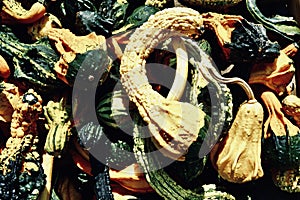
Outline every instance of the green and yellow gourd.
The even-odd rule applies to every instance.
[[[255,20],[259,23],[260,23],[267,29],[278,34],[279,35],[283,38],[291,42],[299,42],[300,32],[300,28],[296,21],[290,17],[278,15],[276,15],[272,17],[267,17],[262,13],[260,9],[257,5],[256,0],[246,0],[246,5],[249,12]]]
[[[197,188],[197,192],[185,188],[179,184],[163,169],[155,169],[159,166],[156,165],[160,162],[155,156],[149,156],[146,152],[152,151],[156,149],[150,139],[142,139],[143,135],[143,130],[136,126],[134,129],[135,142],[135,146],[134,151],[139,164],[141,165],[145,172],[146,178],[152,188],[161,196],[165,199],[172,200],[183,200],[187,199],[192,200],[217,198],[224,199],[234,199],[234,197],[229,194],[219,191],[214,187],[212,186],[211,190],[205,191],[206,186],[201,186],[201,188]],[[185,172],[177,171],[180,175],[178,176],[182,177],[181,172],[183,176]],[[204,129],[202,129],[202,134],[207,131]],[[198,165],[202,165],[204,163],[198,163]],[[192,175],[196,177],[196,174]],[[202,168],[199,172],[201,173]]]
[[[129,125],[127,121],[131,121],[129,114],[129,100],[124,90],[116,90],[108,93],[101,98],[97,106],[96,110],[97,116],[99,121],[108,126],[112,128],[115,128],[120,129],[125,128],[126,125]]]
[[[70,117],[68,113],[64,104],[63,99],[59,102],[55,102],[51,101],[48,102],[47,106],[44,107],[44,114],[48,122],[47,127],[49,129],[44,147],[44,149],[48,154],[56,156],[60,156],[65,147],[68,140],[71,134],[71,126],[72,124],[70,120]]]

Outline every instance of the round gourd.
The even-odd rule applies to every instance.
[[[299,193],[300,191],[300,167],[298,166],[297,168],[293,169],[283,170],[285,171],[275,169],[271,170],[272,175],[272,179],[275,185],[281,189],[283,191],[291,193]]]
[[[264,139],[263,144],[263,148],[262,155],[264,159],[267,162],[278,169],[282,170],[295,169],[299,167],[300,165],[300,133],[297,134],[293,136],[288,135],[286,136],[277,136],[273,133],[271,137]]]

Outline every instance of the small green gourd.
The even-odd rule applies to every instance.
[[[65,107],[62,99],[60,102],[56,102],[50,101],[48,102],[47,106],[44,107],[44,114],[46,118],[48,123],[47,126],[49,129],[44,147],[44,149],[48,154],[56,156],[60,156],[66,145],[71,134],[71,126],[72,124],[70,120],[70,117]]]

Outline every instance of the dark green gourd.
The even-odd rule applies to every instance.
[[[110,129],[108,130],[104,128],[96,122],[89,122],[83,126],[78,132],[80,142],[85,148],[89,149],[89,151],[96,159],[100,159],[103,163],[103,164],[115,167],[123,166],[127,164],[131,164],[134,162],[134,158],[132,154],[127,152],[132,152],[132,148],[129,142],[120,140],[112,141],[109,139],[110,135],[114,136],[114,132]]]
[[[33,137],[32,135],[27,135],[22,138],[21,144],[21,148],[16,147],[14,154],[9,157],[4,163],[3,159],[0,166],[0,199],[7,200],[17,200],[21,199],[36,200],[43,189],[46,183],[46,176],[44,173],[39,154],[36,151],[38,140],[37,136]],[[24,169],[24,162],[31,163],[30,167]],[[5,157],[5,152],[2,152],[1,159]]]
[[[149,6],[141,6],[137,8],[136,8],[133,12],[126,20],[125,26],[131,24],[130,28],[136,28],[140,26],[145,22],[147,21],[149,17],[159,11],[159,9],[155,7]]]
[[[86,52],[82,54],[77,54],[75,59],[70,63],[67,65],[69,66],[68,71],[65,77],[70,85],[74,85],[75,79],[78,83],[76,87],[78,89],[82,89],[84,90],[92,88],[90,87],[95,87],[103,81],[104,82],[102,78],[107,74],[110,63],[110,59],[108,56],[106,51],[101,49],[94,49],[96,50],[91,50]],[[99,76],[100,80],[97,80]]]
[[[8,63],[8,65],[14,68],[14,72],[13,77],[15,79],[20,83],[26,84],[30,84],[34,89],[41,91],[47,91],[59,88],[64,87],[64,83],[63,83],[57,78],[55,73],[53,69],[55,64],[59,59],[59,57],[51,46],[48,38],[44,38],[32,44],[22,43],[17,36],[13,33],[12,29],[6,26],[2,25],[0,28],[0,54],[3,55]]]
[[[125,131],[133,128],[130,124],[131,120],[129,112],[129,99],[124,90],[115,90],[115,91],[105,94],[100,100],[98,104],[96,109],[98,120],[106,125],[107,125],[113,128],[120,128]]]
[[[293,136],[288,135],[284,136],[277,136],[274,134],[269,138],[265,139],[263,142],[262,154],[262,158],[267,162],[272,165],[271,166],[281,170],[296,169],[299,167],[300,163],[300,154],[299,156],[300,148],[300,135],[299,133]]]
[[[231,38],[231,43],[226,44],[223,46],[230,49],[230,62],[235,63],[243,63],[248,62],[252,63],[259,62],[273,62],[275,58],[279,57],[280,51],[280,47],[278,42],[273,42],[269,40],[266,33],[266,29],[260,24],[256,24],[249,22],[246,20],[242,20],[240,23],[236,24],[236,28],[232,31]]]
[[[279,35],[284,39],[288,40],[290,42],[298,42],[300,39],[300,28],[298,23],[293,18],[286,16],[276,15],[271,17],[267,17],[265,16],[257,5],[256,0],[246,0],[246,5],[249,12],[255,20],[259,23],[260,23],[267,29],[278,34]]]

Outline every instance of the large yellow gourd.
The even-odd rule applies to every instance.
[[[212,160],[215,161],[215,165],[221,177],[228,181],[238,183],[242,183],[254,180],[259,178],[263,176],[263,171],[261,165],[261,143],[263,119],[263,109],[260,103],[255,100],[249,100],[241,105],[239,109],[231,127],[227,134],[219,144],[214,147],[214,152],[217,154],[212,154],[213,157]]]

